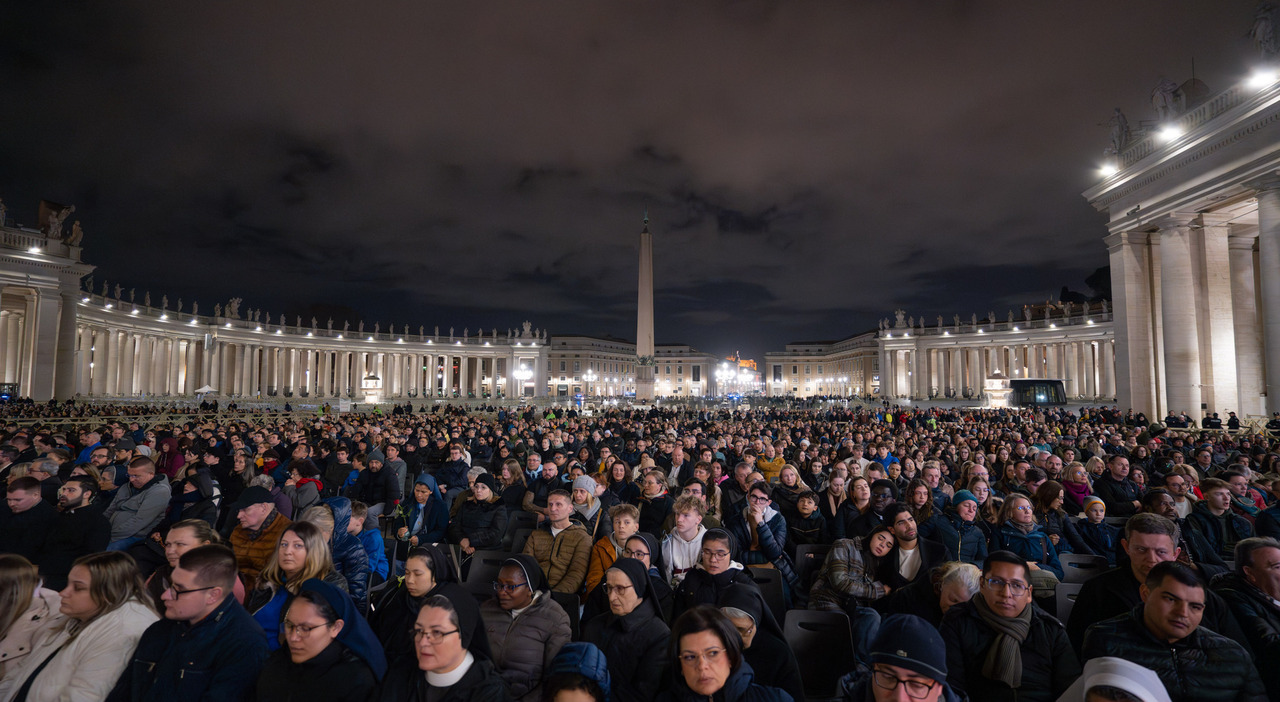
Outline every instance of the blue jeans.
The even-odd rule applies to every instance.
[[[143,541],[144,537],[134,536],[136,537],[127,537],[123,539],[111,542],[107,546],[107,551],[123,551],[135,544]]]

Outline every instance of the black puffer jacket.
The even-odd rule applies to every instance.
[[[1059,697],[1082,672],[1062,624],[1033,604],[1030,630],[1021,647],[1022,659],[1022,686],[1015,689],[1001,682],[985,678],[981,672],[989,650],[996,637],[996,632],[981,619],[972,601],[954,605],[944,616],[940,630],[947,649],[948,684],[959,694],[985,702],[1051,702]]]
[[[630,613],[621,617],[610,613],[595,617],[586,625],[581,640],[597,645],[605,655],[611,676],[611,698],[613,702],[650,702],[656,697],[668,668],[668,646],[670,631],[649,600],[645,600]]]
[[[1106,656],[1120,657],[1154,671],[1169,692],[1172,702],[1261,702],[1267,699],[1265,690],[1249,654],[1240,644],[1201,627],[1177,642],[1169,643],[1158,639],[1148,631],[1143,622],[1143,606],[1138,606],[1128,613],[1105,621],[1091,627],[1086,634],[1082,654],[1084,660]]]
[[[1212,587],[1225,601],[1242,627],[1254,654],[1256,667],[1271,699],[1280,700],[1280,607],[1276,606],[1266,594],[1234,573],[1229,573],[1214,578]]]
[[[463,538],[468,538],[471,548],[483,550],[499,548],[508,523],[507,511],[500,500],[489,502],[478,502],[468,497],[463,503],[457,515],[451,522],[448,529],[448,535],[450,543],[459,544]]]
[[[689,688],[682,675],[676,674],[668,690],[659,698],[659,702],[792,702],[792,696],[779,688],[763,686],[755,683],[753,669],[744,659],[736,670],[732,671],[722,688],[709,698],[701,695]]]

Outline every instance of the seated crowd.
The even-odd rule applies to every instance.
[[[75,700],[309,700],[586,702],[851,700],[1280,700],[1280,440],[1275,432],[1194,431],[1151,424],[1111,408],[1022,410],[791,409],[611,411],[589,418],[526,407],[474,415],[452,408],[318,416],[199,414],[177,424],[119,420],[81,405],[21,405],[0,433],[0,475],[8,489],[0,517],[0,702]]]

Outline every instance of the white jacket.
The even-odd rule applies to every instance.
[[[14,623],[0,640],[0,680],[6,672],[19,666],[31,652],[33,643],[37,643],[55,629],[61,626],[66,618],[60,611],[61,598],[59,593],[42,587],[35,591],[31,604],[24,614]]]
[[[27,698],[28,702],[100,702],[106,698],[129,662],[143,632],[160,617],[137,600],[130,600],[116,609],[93,620],[72,640],[66,630],[54,632],[39,642],[14,670],[9,671],[0,685],[0,700],[11,702],[29,675],[57,650],[55,656],[34,681]]]
[[[696,535],[691,541],[684,541],[674,528],[668,535],[662,545],[664,576],[673,589],[684,579],[686,572],[694,567],[700,561],[702,540],[707,530],[705,526],[700,524]]]

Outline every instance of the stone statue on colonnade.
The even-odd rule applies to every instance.
[[[1163,122],[1179,116],[1185,108],[1185,102],[1179,94],[1179,85],[1166,77],[1162,77],[1153,90],[1151,96],[1152,104],[1157,113],[1158,120]]]
[[[1250,32],[1250,36],[1258,47],[1263,60],[1273,60],[1280,51],[1280,41],[1277,36],[1277,8],[1272,2],[1260,2],[1256,10],[1253,25]]]
[[[64,241],[70,246],[80,246],[83,239],[83,232],[79,219],[73,224],[70,235]],[[3,223],[3,211],[0,209],[0,223]]]

